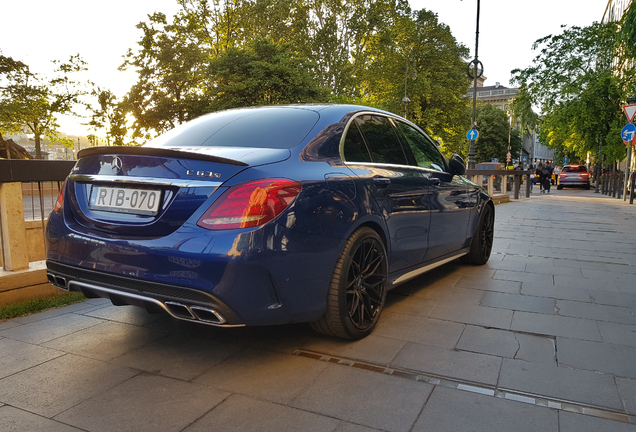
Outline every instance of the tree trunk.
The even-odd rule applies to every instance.
[[[36,155],[36,159],[42,159],[41,148],[41,137],[39,133],[35,133],[35,143]]]

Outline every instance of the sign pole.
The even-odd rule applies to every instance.
[[[601,161],[602,155],[601,156],[602,146],[602,134],[600,134],[599,143],[599,148],[597,164],[597,171],[596,182],[595,193],[599,193],[599,187],[601,182],[602,170],[602,165]]]
[[[625,174],[623,192],[623,198],[625,202],[627,199],[627,193],[629,177],[631,162],[632,147],[630,145],[627,149],[627,154],[626,163]]]

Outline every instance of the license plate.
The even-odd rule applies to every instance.
[[[98,186],[92,185],[90,194],[89,205],[90,210],[96,210],[143,215],[156,215],[159,209],[161,200],[161,191],[159,190],[122,187]]]

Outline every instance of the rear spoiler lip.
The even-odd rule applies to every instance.
[[[82,149],[78,153],[78,159],[88,156],[94,155],[115,154],[130,155],[153,156],[173,158],[183,158],[215,162],[229,165],[244,166],[250,165],[241,161],[212,155],[208,155],[184,150],[177,150],[173,148],[146,147],[132,146],[99,146]]]

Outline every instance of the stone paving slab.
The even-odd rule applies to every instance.
[[[555,310],[555,301],[549,298],[535,297],[513,294],[489,292],[482,297],[480,305],[488,307],[539,313],[554,315]]]
[[[631,309],[623,307],[602,305],[589,303],[563,300],[556,300],[556,307],[558,310],[558,315],[582,318],[593,320],[610,322],[622,324],[629,324],[636,325],[636,318]]]
[[[80,432],[82,430],[71,426],[51,420],[45,417],[12,407],[0,405],[0,429],[4,432]]]
[[[441,302],[456,303],[462,303],[471,304],[477,306],[479,303],[485,291],[473,288],[466,288],[457,286],[453,287],[439,287],[435,286],[413,292],[412,296],[417,299],[437,300],[437,304]]]
[[[132,350],[112,360],[113,363],[151,373],[183,380],[190,381],[202,374],[215,365],[220,363],[243,349],[244,345],[240,343],[231,343],[214,340],[205,341],[192,337],[180,335],[170,335],[170,336],[158,339],[143,346]]]
[[[467,351],[495,356],[501,357],[514,358],[520,347],[519,343],[514,332],[490,328],[468,325],[465,329],[456,347],[458,350]]]
[[[450,377],[476,383],[496,385],[502,359],[499,357],[427,345],[412,343],[407,343],[390,365],[393,366],[435,375]]]
[[[128,430],[137,432],[180,431],[198,419],[229,396],[228,393],[204,386],[164,377],[141,374],[87,400],[56,416],[56,420],[90,431],[97,430],[101,432],[117,432]],[[99,428],[95,428],[97,418],[99,421]]]
[[[513,311],[504,309],[493,308],[489,307],[475,306],[464,304],[456,304],[447,303],[438,305],[430,315],[430,318],[467,324],[505,329],[509,329],[512,319]]]
[[[557,299],[572,300],[586,302],[591,302],[590,296],[586,290],[582,290],[579,288],[571,286],[539,286],[527,283],[522,284],[521,293],[522,295],[531,296],[544,297],[552,299]]]
[[[518,272],[506,270],[498,270],[495,275],[494,279],[513,281],[538,285],[553,285],[555,276],[543,274],[533,273]]]
[[[623,408],[617,387],[612,376],[587,371],[570,369],[562,367],[551,366],[504,358],[498,384],[503,388],[516,390],[529,393],[595,405],[619,410]]]
[[[375,333],[361,340],[355,341],[350,341],[322,336],[317,336],[313,338],[307,343],[302,346],[302,348],[316,353],[327,354],[344,357],[350,359],[365,361],[380,364],[389,364],[408,341],[388,337],[384,337]],[[441,327],[433,328],[433,333],[435,333]]]
[[[635,315],[636,313],[636,293],[633,294],[620,292],[618,293],[602,291],[588,290],[589,295],[593,303],[605,305],[625,307],[630,308]]]
[[[133,350],[152,342],[157,339],[165,336],[165,334],[146,328],[106,321],[86,329],[83,331],[60,337],[51,341],[44,343],[43,346],[60,351],[98,360],[110,360],[125,354]]]
[[[287,432],[302,431],[313,432],[334,431],[343,422],[337,419],[282,405],[234,394],[217,407],[206,414],[192,425],[186,428],[183,432],[205,432],[214,431],[235,432],[256,431]]]
[[[565,412],[559,412],[559,418],[560,432],[632,432],[636,431],[636,425],[598,418],[584,415]]]
[[[64,352],[54,350],[35,345],[30,344],[10,339],[4,338],[0,340],[0,379],[14,374],[46,362],[53,359],[64,355]]]
[[[430,384],[400,378],[396,378],[363,370],[333,365],[292,402],[291,406],[374,428],[394,432],[407,432],[417,419],[433,388]]]
[[[373,335],[405,341],[415,342],[452,348],[458,341],[464,329],[464,324],[435,319],[429,319],[399,314],[388,313],[384,314]]]
[[[206,372],[194,379],[193,382],[204,385],[212,386],[228,392],[239,393],[279,403],[288,403],[297,396],[328,368],[329,364],[306,358],[270,352],[248,348],[237,353],[224,362],[214,365]]]
[[[52,417],[92,397],[100,394],[138,374],[138,372],[130,369],[94,360],[71,355],[65,355],[2,379],[0,383],[0,401],[10,402],[12,406],[46,417]]]
[[[479,278],[464,276],[456,283],[455,286],[467,288],[472,288],[482,290],[504,292],[518,294],[521,287],[520,283],[516,281],[498,280],[490,278]],[[495,274],[500,271],[498,269]]]
[[[542,335],[561,336],[596,341],[601,341],[601,335],[596,321],[578,318],[567,317],[516,311],[510,328],[512,330]]]
[[[636,415],[636,380],[627,378],[616,378],[616,382],[623,401],[625,407],[625,411]]]
[[[558,413],[550,409],[452,389],[436,387],[421,416],[413,429],[414,432],[453,432],[462,431],[481,432],[504,431],[527,432],[541,432],[559,431]]]
[[[557,339],[558,355],[557,357],[560,365],[570,366],[576,369],[581,369],[606,373],[622,377],[636,378],[636,347],[599,342],[595,342],[559,337]]]

